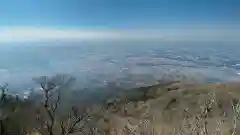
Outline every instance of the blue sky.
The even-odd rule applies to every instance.
[[[113,30],[146,29],[176,28],[183,27],[199,27],[201,26],[206,28],[219,26],[220,27],[230,27],[234,29],[240,25],[240,0],[0,0],[0,28],[11,28],[11,30],[20,29],[22,30],[31,28],[58,29],[62,28],[67,29],[94,29]]]
[[[239,0],[0,0],[0,26],[32,26],[65,27],[114,27],[112,28],[156,27],[163,25],[172,24],[172,25],[197,23],[212,24],[216,23],[219,24],[235,24],[240,22],[240,4]]]

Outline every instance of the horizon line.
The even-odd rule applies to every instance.
[[[173,28],[151,29],[100,29],[74,28],[76,29],[70,28],[64,28],[28,27],[0,27],[0,43],[23,42],[52,41],[59,40],[68,41],[99,40],[115,40],[120,39],[124,40],[133,39],[154,39],[176,41],[182,40],[191,41],[198,40],[209,41],[213,40],[226,41],[240,41],[240,28],[209,27],[195,27]]]

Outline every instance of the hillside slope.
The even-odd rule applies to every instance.
[[[240,82],[234,82],[223,84],[205,84],[193,82],[181,81],[161,81],[157,84],[152,86],[123,90],[119,90],[115,91],[110,89],[101,92],[102,88],[98,92],[94,91],[94,102],[78,102],[74,108],[78,109],[77,114],[68,110],[71,106],[64,108],[58,108],[54,122],[55,123],[53,129],[55,135],[59,135],[61,130],[61,122],[64,122],[73,121],[76,119],[69,119],[69,114],[74,113],[72,116],[82,118],[76,126],[76,128],[81,127],[81,131],[73,133],[72,135],[100,135],[104,134],[111,135],[192,135],[213,135],[217,134],[222,135],[233,135],[240,134],[239,118],[240,114]],[[50,120],[42,103],[30,101],[10,100],[0,108],[7,111],[7,119],[0,117],[2,122],[5,124],[7,132],[8,133],[14,134],[21,131],[20,135],[34,131],[39,131],[44,135],[48,135],[48,131],[46,129],[46,121]],[[75,97],[79,96],[75,92]],[[111,92],[106,95],[109,90]],[[90,99],[92,95],[88,95]]]
[[[239,112],[240,84],[236,82],[225,84],[200,84],[202,85],[193,84],[195,85],[178,81],[135,89],[126,91],[117,98],[108,102],[108,108],[106,111],[102,125],[104,124],[110,126],[105,127],[104,131],[113,134],[159,134],[163,135],[174,134],[202,134],[206,135],[215,134],[235,134],[240,133],[239,120],[238,122]]]

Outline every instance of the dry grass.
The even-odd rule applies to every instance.
[[[193,84],[177,81],[169,83],[161,84],[153,86],[145,87],[126,91],[115,100],[112,100],[107,103],[107,108],[103,108],[106,106],[96,105],[92,107],[88,107],[87,112],[93,119],[86,124],[82,130],[82,132],[72,133],[68,132],[68,134],[77,135],[235,135],[240,134],[240,120],[239,122],[240,114],[240,83],[235,82],[226,84]],[[62,123],[62,125],[69,125],[67,120],[66,123]]]
[[[118,131],[118,134],[150,135],[236,135],[240,133],[239,119],[240,109],[240,105],[239,101],[240,93],[238,90],[239,86],[236,82],[233,84],[222,84],[190,85],[186,85],[182,83],[172,84],[168,86],[158,87],[150,87],[147,94],[151,97],[147,100],[141,101],[130,101],[126,104],[122,105],[121,103],[121,108],[127,108],[125,114],[120,116],[118,112],[111,113],[120,120],[114,122],[122,122],[122,125],[127,125],[124,127],[114,127],[115,131]],[[126,121],[130,116],[133,120],[131,121],[139,121],[132,125],[130,124],[131,120]]]

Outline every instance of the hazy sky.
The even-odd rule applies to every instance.
[[[239,36],[240,12],[240,0],[0,0],[0,41],[41,39],[50,38],[61,38],[65,37],[70,38],[89,38],[93,37],[97,38],[101,37],[120,37],[125,35],[136,37],[137,32],[139,37],[145,37],[144,33],[150,37],[149,33],[156,36],[163,37],[166,33],[172,36],[171,34],[175,35],[180,34],[187,29],[187,32],[192,31],[191,35],[194,33],[199,35],[199,30],[201,30],[200,35],[207,34],[215,34],[214,36],[219,35],[219,31],[224,33],[224,36]],[[138,34],[140,30],[143,34]],[[207,31],[211,28],[211,32]]]

